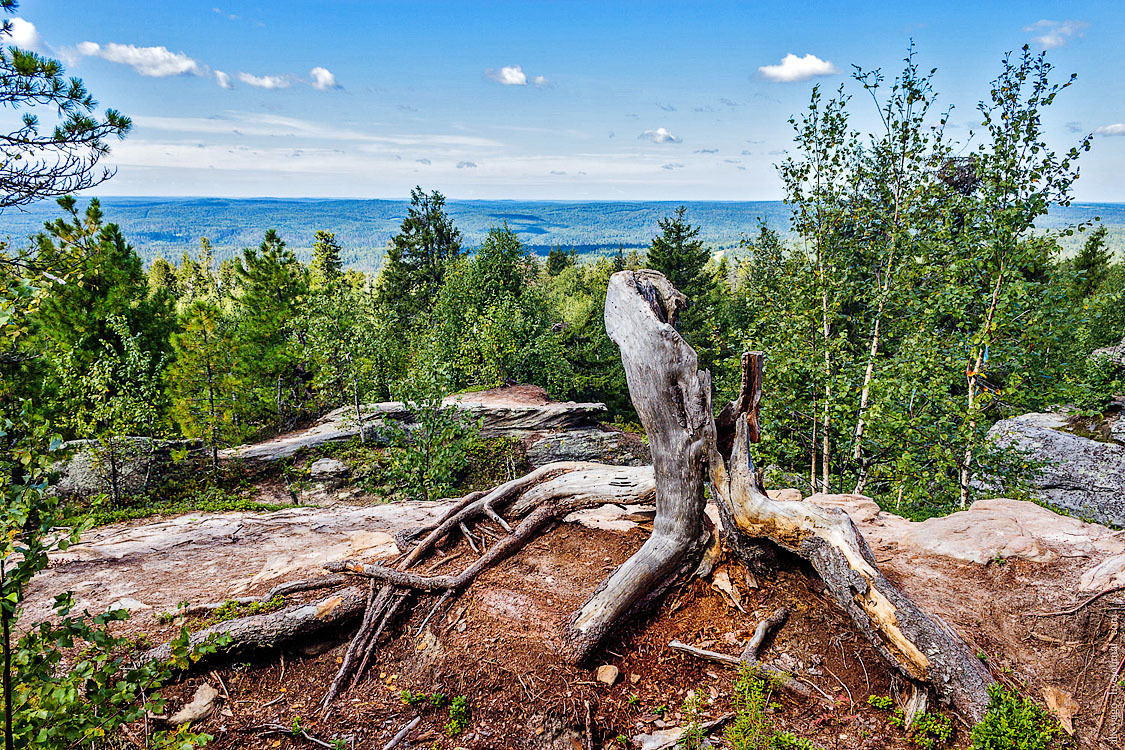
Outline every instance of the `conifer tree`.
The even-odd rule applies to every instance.
[[[379,282],[379,301],[393,308],[404,323],[412,324],[419,315],[427,316],[444,278],[447,266],[461,255],[461,234],[446,213],[444,196],[436,190],[428,195],[417,186],[411,193],[411,205],[398,233],[392,239]]]
[[[315,235],[310,266],[311,281],[314,286],[322,288],[330,287],[341,279],[342,263],[340,256],[341,248],[334,233],[323,230],[318,230]]]
[[[1080,300],[1088,298],[1096,293],[1109,275],[1112,264],[1112,253],[1106,245],[1107,228],[1103,225],[1092,232],[1073,262],[1075,296]]]

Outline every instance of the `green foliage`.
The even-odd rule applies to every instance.
[[[1063,733],[1056,720],[1045,710],[1029,699],[1021,696],[1011,689],[997,683],[989,687],[990,703],[985,717],[972,728],[971,739],[973,750],[1052,750],[1063,747]]]
[[[209,614],[200,626],[207,627],[225,621],[253,615],[265,614],[279,610],[286,606],[285,596],[277,595],[267,601],[240,602],[235,600],[227,600]]]
[[[318,230],[315,235],[312,248],[312,256],[309,267],[312,284],[318,288],[329,288],[340,281],[342,274],[341,248],[334,233],[324,230]]]
[[[399,231],[392,239],[379,280],[379,298],[381,303],[391,309],[404,325],[413,327],[417,319],[429,320],[432,312],[432,303],[444,280],[447,267],[461,256],[461,234],[444,211],[445,199],[440,192],[434,191],[428,195],[418,186],[411,191],[411,203]]]
[[[1113,254],[1106,245],[1107,228],[1103,225],[1094,230],[1088,237],[1082,249],[1073,260],[1072,267],[1074,275],[1073,286],[1075,296],[1079,299],[1086,299],[1098,291],[1109,276],[1112,263]]]
[[[435,708],[442,708],[449,702],[447,697],[441,693],[412,692],[408,690],[401,690],[400,697],[404,704],[414,707],[429,705]]]
[[[452,488],[458,472],[462,469],[469,451],[478,440],[480,424],[472,421],[455,408],[443,405],[443,390],[436,379],[428,382],[415,381],[412,393],[403,393],[403,401],[410,416],[410,428],[390,419],[380,430],[388,445],[384,454],[388,462],[386,472],[390,485],[412,499],[427,501],[445,497]]]
[[[891,711],[894,707],[893,699],[888,696],[873,695],[869,695],[867,699],[867,704],[870,706],[883,711]]]
[[[952,739],[953,729],[952,721],[948,716],[923,712],[917,715],[911,725],[909,734],[911,742],[924,750],[934,750],[948,745]]]
[[[701,750],[705,737],[703,726],[705,700],[700,690],[692,690],[688,695],[683,704],[682,713],[685,724],[685,731],[678,743],[677,747],[687,750]]]
[[[161,714],[165,701],[153,692],[170,679],[171,675],[213,651],[223,640],[215,638],[196,648],[190,647],[188,630],[183,627],[171,642],[172,658],[167,662],[151,662],[137,666],[127,651],[128,640],[110,634],[109,624],[127,619],[126,611],[114,610],[101,615],[78,617],[70,616],[73,599],[67,593],[56,598],[59,622],[41,623],[21,637],[13,652],[13,721],[16,745],[48,749],[102,746],[105,740],[116,735],[120,726],[141,720],[147,711]],[[154,747],[171,749],[200,746],[212,738],[193,732],[185,726],[177,730],[157,733],[151,738]],[[61,670],[64,653],[79,648],[74,663]]]
[[[469,726],[470,708],[467,699],[463,696],[458,696],[453,698],[450,703],[448,720],[444,727],[446,734],[450,737],[455,737],[463,733],[465,729]]]
[[[750,665],[742,665],[735,682],[732,703],[735,716],[724,732],[724,738],[734,750],[818,750],[817,746],[806,740],[776,729],[770,713],[778,707],[771,700],[774,687],[771,675]]]

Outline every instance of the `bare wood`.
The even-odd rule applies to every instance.
[[[421,717],[417,716],[409,722],[384,746],[382,750],[392,750],[400,744],[406,737],[421,721]]]
[[[757,661],[765,641],[771,632],[779,628],[788,619],[789,611],[784,605],[776,610],[767,618],[758,623],[750,640],[747,644],[741,656],[741,660],[749,662]]]
[[[200,645],[213,635],[226,634],[230,636],[229,643],[218,648],[217,653],[227,655],[274,649],[299,638],[306,640],[330,631],[335,631],[363,614],[366,594],[358,588],[350,587],[317,601],[289,607],[271,613],[250,616],[222,622],[191,634],[189,642],[191,648]],[[140,658],[142,664],[157,660],[164,661],[171,659],[173,652],[167,643],[145,652]]]
[[[784,671],[758,661],[749,660],[691,646],[678,640],[673,640],[668,645],[672,649],[695,657],[736,668],[746,665],[759,669],[766,673],[785,690],[801,698],[807,699],[813,697],[813,691],[803,684],[797,681]]]
[[[703,487],[707,436],[714,433],[711,413],[701,416],[700,404],[710,404],[710,374],[698,371],[696,354],[673,327],[678,312],[687,301],[661,274],[650,271],[627,271],[614,274],[608,284],[605,312],[606,333],[619,346],[633,404],[649,438],[656,481],[656,513],[652,533],[641,548],[613,572],[572,617],[567,635],[573,661],[586,659],[612,626],[634,609],[648,603],[682,575],[685,568],[694,568],[707,536],[703,526]]]

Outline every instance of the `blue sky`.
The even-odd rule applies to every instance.
[[[896,72],[911,38],[923,67],[936,67],[941,102],[954,106],[952,135],[964,140],[1006,50],[1047,47],[1060,75],[1078,73],[1078,84],[1061,96],[1047,119],[1052,144],[1061,149],[1086,132],[1098,132],[1092,152],[1084,156],[1076,193],[1080,200],[1125,201],[1125,2],[739,2],[330,2],[161,2],[23,0],[15,40],[64,61],[100,101],[134,118],[135,132],[112,150],[118,176],[98,190],[102,194],[402,198],[415,183],[455,198],[717,200],[765,200],[783,197],[774,166],[792,138],[787,118],[802,109],[815,82],[832,89],[848,79],[852,64]],[[873,126],[873,106],[856,96],[856,125]]]

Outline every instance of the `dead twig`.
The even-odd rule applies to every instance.
[[[1072,615],[1080,611],[1095,601],[1103,596],[1120,591],[1125,590],[1125,585],[1119,585],[1099,591],[1073,607],[1069,609],[1050,612],[1045,612],[1031,613],[1035,617],[1042,617]]]
[[[414,728],[418,725],[421,720],[421,716],[417,716],[406,724],[381,750],[392,750],[400,744]]]

